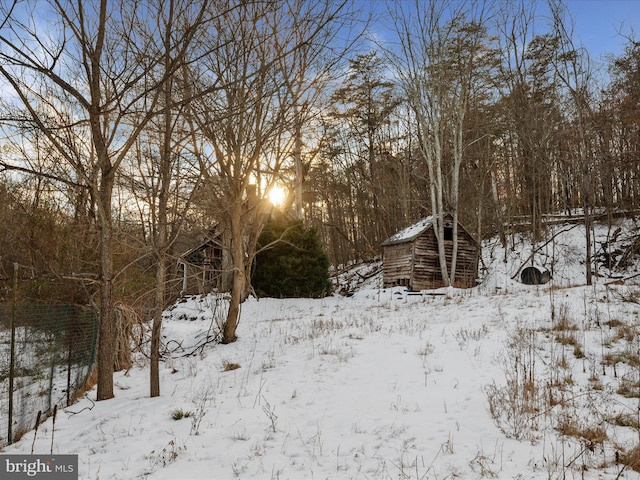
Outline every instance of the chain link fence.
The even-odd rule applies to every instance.
[[[17,304],[0,304],[0,447],[12,443],[34,427],[38,412],[42,412],[43,418],[53,413],[54,406],[63,407],[73,402],[77,393],[83,391],[92,372],[95,360],[98,329],[97,312],[91,307],[75,305],[61,305]]]

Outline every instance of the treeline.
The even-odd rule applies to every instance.
[[[534,237],[542,236],[542,215],[556,211],[585,215],[586,228],[595,207],[609,212],[639,208],[638,109],[640,102],[640,46],[630,37],[623,52],[600,69],[572,36],[570,19],[563,2],[390,2],[374,14],[392,40],[387,44],[369,40],[378,33],[359,3],[336,0],[273,0],[265,1],[169,0],[165,2],[113,1],[67,2],[5,2],[0,8],[0,128],[0,276],[8,282],[15,262],[32,277],[29,295],[76,303],[96,302],[100,309],[98,400],[113,397],[112,375],[115,344],[115,305],[121,302],[136,307],[143,319],[153,319],[150,394],[159,395],[158,366],[162,311],[181,289],[175,266],[180,254],[214,235],[222,240],[232,297],[220,340],[235,342],[240,303],[251,293],[251,276],[260,234],[274,211],[267,195],[276,186],[287,188],[288,196],[279,209],[319,232],[332,265],[378,256],[380,242],[422,216],[450,212],[479,239],[508,233],[505,226],[524,216],[530,220]],[[55,279],[65,279],[64,288],[55,287]],[[544,19],[535,9],[546,8]]]
[[[419,11],[395,11],[395,23],[400,39],[403,32],[430,29],[428,39],[412,37],[402,43],[402,52],[374,52],[352,56],[342,85],[332,93],[323,122],[324,142],[318,161],[311,165],[306,191],[310,198],[305,210],[307,220],[321,227],[334,264],[378,254],[380,242],[417,219],[441,209],[459,214],[460,220],[479,240],[502,234],[512,222],[531,222],[533,235],[540,239],[543,215],[556,212],[578,215],[638,209],[639,168],[640,44],[630,37],[622,54],[594,60],[568,33],[571,26],[561,4],[550,2],[551,20],[535,16],[535,2],[510,3],[495,11],[478,13],[456,4],[446,15],[457,15],[453,21],[440,20],[436,25],[409,25],[416,18],[428,21],[441,14],[437,6],[418,6]],[[534,21],[537,27],[544,23],[545,34],[534,31]]]

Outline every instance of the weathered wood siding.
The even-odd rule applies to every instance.
[[[383,250],[383,283],[385,288],[400,285],[409,286],[411,281],[413,250],[413,244],[410,242],[403,243],[385,246]]]
[[[433,229],[429,229],[415,239],[414,264],[411,288],[415,290],[438,288],[443,286],[443,282],[438,253],[437,241]],[[465,231],[458,228],[458,251],[456,271],[454,286],[460,288],[469,288],[475,286],[478,273],[479,252],[475,242]],[[445,241],[445,255],[450,276],[453,247],[453,241]]]

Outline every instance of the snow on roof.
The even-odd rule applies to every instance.
[[[407,242],[411,241],[416,238],[426,230],[432,226],[434,216],[429,216],[420,220],[414,224],[398,232],[390,237],[382,243],[383,246]]]

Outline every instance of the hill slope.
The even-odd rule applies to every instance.
[[[224,301],[211,296],[187,300],[167,312],[163,339],[167,352],[161,373],[162,397],[149,400],[147,370],[142,358],[138,367],[116,374],[116,399],[95,403],[93,391],[57,419],[54,439],[50,420],[38,431],[34,451],[60,453],[78,453],[81,478],[224,479],[303,479],[588,478],[637,478],[632,465],[638,440],[638,385],[640,370],[637,289],[634,285],[607,285],[603,277],[596,286],[584,287],[580,228],[556,227],[561,233],[534,257],[537,264],[553,269],[554,279],[544,286],[525,286],[512,279],[532,251],[525,241],[515,240],[506,256],[495,241],[484,246],[484,283],[471,290],[442,289],[442,295],[407,295],[399,290],[381,290],[370,283],[350,297],[335,296],[317,300],[250,299],[243,305],[237,343],[225,346],[209,342],[224,311]],[[30,453],[35,432],[31,432],[4,453]]]

